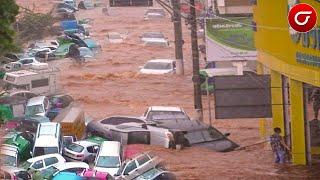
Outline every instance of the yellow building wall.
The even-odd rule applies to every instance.
[[[303,83],[307,83],[316,86],[320,87],[320,67],[319,67],[298,63],[296,57],[296,53],[300,52],[311,55],[320,57],[320,47],[317,49],[307,47],[303,47],[301,40],[299,43],[295,43],[290,36],[288,22],[287,18],[288,14],[288,0],[258,0],[257,3],[253,8],[254,18],[253,18],[257,25],[257,31],[254,36],[255,40],[255,44],[258,52],[258,61],[271,70],[271,81],[272,87],[271,91],[272,95],[273,127],[278,126],[283,130],[283,108],[276,104],[282,104],[282,92],[277,90],[281,80],[281,73],[290,79],[291,128],[292,152],[292,159],[294,164],[306,164],[306,155],[305,148],[306,144],[305,140],[303,94]],[[320,2],[317,0],[300,0],[300,3],[307,3],[313,6],[318,13],[317,27],[320,27]]]

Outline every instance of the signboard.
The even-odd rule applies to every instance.
[[[252,73],[240,76],[218,76],[214,77],[214,84],[215,118],[218,119],[249,118],[268,118],[272,117],[271,102],[270,75],[256,75]]]
[[[254,44],[254,32],[252,26],[252,17],[232,17],[222,18],[218,17],[213,19],[206,19],[206,37],[207,57],[208,61],[222,61],[253,60],[257,60],[257,55],[256,50]]]

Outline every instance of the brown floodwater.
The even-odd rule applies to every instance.
[[[83,107],[87,115],[94,119],[98,119],[114,115],[130,115],[141,116],[148,106],[156,105],[173,106],[182,106],[190,116],[194,116],[192,74],[190,31],[183,25],[185,69],[186,76],[159,76],[141,75],[137,73],[140,66],[152,58],[174,58],[174,44],[167,48],[155,47],[144,47],[139,41],[139,35],[148,31],[162,31],[172,42],[174,38],[172,21],[169,17],[163,20],[149,21],[143,20],[143,15],[146,8],[142,7],[132,7],[110,8],[110,16],[103,15],[101,6],[92,10],[80,10],[77,14],[77,18],[93,18],[91,36],[102,45],[102,52],[93,60],[80,67],[73,65],[70,60],[59,60],[52,63],[61,68],[60,83],[66,93],[72,95],[78,104]],[[268,144],[262,144],[239,151],[224,153],[213,152],[206,149],[191,147],[179,151],[143,145],[136,146],[141,151],[151,151],[164,159],[168,169],[172,171],[181,179],[315,179],[320,178],[320,166],[314,166],[310,168],[306,166],[280,165],[275,165]],[[241,146],[252,144],[262,140],[259,135],[259,124],[257,119],[239,119],[235,120],[214,120],[213,125],[221,131],[231,133],[230,138]],[[52,0],[16,0],[21,6],[32,5],[36,11],[47,12],[52,6]],[[107,44],[106,39],[106,33],[111,32],[128,32],[128,36],[123,44]],[[205,97],[202,105],[206,106]],[[205,107],[205,116],[208,111]],[[204,63],[201,59],[201,67]]]

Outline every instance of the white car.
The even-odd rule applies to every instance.
[[[164,33],[158,32],[146,32],[139,36],[141,41],[144,43],[144,46],[157,46],[168,47],[169,45],[168,37],[167,39],[163,34]]]
[[[48,98],[44,96],[38,96],[29,99],[26,106],[25,115],[30,116],[35,115],[42,116],[44,117],[47,112],[50,108],[50,103]]]
[[[145,20],[160,19],[165,18],[166,14],[164,9],[160,8],[150,8],[145,12],[144,19]]]
[[[100,147],[97,143],[86,141],[82,140],[84,141],[77,141],[70,144],[66,147],[64,149],[63,154],[65,158],[69,161],[83,161],[87,163],[93,162],[98,151]]]
[[[10,145],[4,144],[1,146],[0,153],[0,158],[2,163],[4,163],[1,165],[10,166],[18,166],[19,160],[18,154],[18,150],[17,147]]]
[[[152,154],[146,153],[142,153],[144,154],[140,154],[134,158],[130,160],[124,162],[118,172],[115,177],[117,177],[114,179],[133,179],[145,172],[155,167],[160,163],[161,163],[161,159],[159,157],[151,155]]]
[[[123,42],[126,37],[127,36],[117,32],[110,32],[106,35],[108,36],[106,37],[108,42],[111,43],[123,43]]]
[[[176,70],[176,64],[175,60],[167,59],[156,59],[148,61],[143,67],[140,67],[140,73],[145,74],[174,74]]]
[[[26,169],[34,169],[40,171],[44,169],[48,168],[55,165],[65,163],[66,161],[61,155],[56,153],[57,154],[51,154],[40,156],[39,156],[32,158],[28,159],[27,161],[22,164],[22,167]]]
[[[147,121],[153,121],[170,120],[179,119],[190,120],[190,119],[186,113],[183,108],[179,107],[161,106],[150,106],[152,107],[148,107],[148,108],[143,115],[142,118]]]

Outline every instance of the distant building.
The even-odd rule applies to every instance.
[[[219,12],[222,15],[237,15],[252,14],[252,11],[251,0],[216,0],[217,5]],[[208,7],[213,6],[213,10],[215,7],[214,8],[215,3],[214,2],[215,0],[208,0]]]

